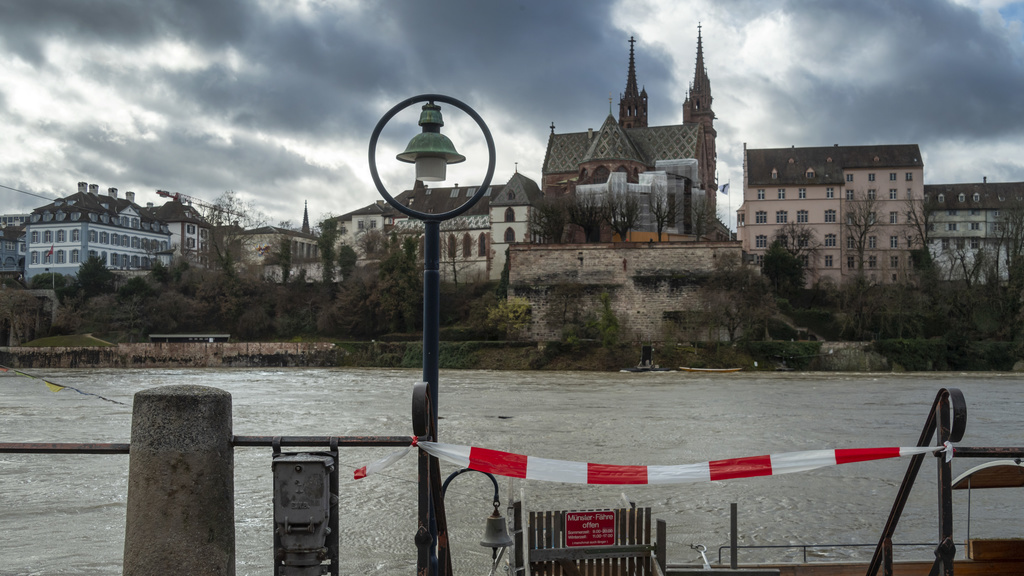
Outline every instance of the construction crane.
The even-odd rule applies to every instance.
[[[227,214],[244,220],[246,216],[207,202],[189,195],[161,190],[156,190],[157,195],[185,204],[197,206],[204,209],[210,214]]]

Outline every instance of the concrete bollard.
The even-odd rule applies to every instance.
[[[135,394],[132,423],[123,575],[128,576],[150,576],[171,574],[233,576],[235,572],[235,554],[232,419],[231,395],[216,388],[192,385],[177,385],[146,390]]]

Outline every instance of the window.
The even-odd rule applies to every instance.
[[[798,210],[797,215],[797,223],[808,223],[808,210]]]
[[[763,189],[758,189],[757,192],[757,199],[760,200],[764,200],[765,198],[765,190]]]
[[[358,230],[364,230],[365,228],[365,223],[363,220],[359,220],[358,222],[357,220],[357,226]]]
[[[786,192],[784,188],[780,188],[777,192],[778,196],[778,199],[785,199],[785,196]]]
[[[998,217],[1000,216],[1000,212],[999,210],[995,210],[994,212],[993,210],[993,217],[999,218]]]
[[[800,256],[800,260],[803,267],[805,268],[809,267],[810,263],[809,259],[809,255],[804,254]]]
[[[812,168],[808,168],[805,173],[805,177],[808,178],[812,178],[815,176],[815,172]]]
[[[739,213],[738,216],[738,223],[737,221],[738,226],[744,226],[745,224],[745,213]]]
[[[824,238],[824,243],[825,247],[835,247],[837,242],[837,234],[826,234]]]
[[[477,256],[482,257],[486,256],[486,235],[483,233],[481,233],[478,238]]]
[[[43,253],[43,262],[44,264],[48,264],[52,263],[52,256],[53,256],[50,251],[47,251]]]
[[[845,196],[846,200],[853,200],[854,198],[854,190],[849,188],[845,190]]]
[[[890,268],[898,268],[899,266],[899,257],[895,255],[891,256],[890,257]]]
[[[957,229],[957,223],[955,222],[951,222],[946,224],[946,230],[949,231],[956,231]]]
[[[190,249],[194,249],[196,245],[196,239],[194,238],[187,238],[186,241],[186,248]]]
[[[870,212],[867,217],[868,223],[872,225],[876,223],[877,215],[875,212]]]
[[[970,211],[970,215],[973,216],[977,216],[981,214],[981,211],[978,209],[971,209]]]
[[[956,241],[956,247],[959,249],[964,249],[965,247],[965,239],[963,238],[957,238]]]
[[[196,230],[196,226],[193,224],[187,224],[186,227],[186,232],[189,234],[195,234]]]
[[[958,201],[960,202],[964,202],[966,198],[965,199],[965,194],[961,193],[958,196]]]
[[[43,236],[44,238],[44,242],[48,243],[53,242],[53,232],[49,230],[48,230],[46,231],[45,231]]]
[[[115,246],[121,245],[120,244],[119,238],[118,234],[112,234],[111,237],[111,244]]]
[[[855,247],[855,241],[854,237],[850,236],[848,236],[846,242],[846,248],[850,250],[854,249]]]
[[[875,236],[870,236],[868,239],[868,244],[869,248],[873,249],[877,248],[877,237]]]
[[[39,262],[39,253],[35,251],[32,251],[31,254],[30,258],[31,264],[38,264]]]
[[[971,224],[970,222],[970,230],[975,231],[981,230],[980,229],[980,223],[976,222],[972,222]]]
[[[889,192],[889,199],[892,200],[897,200],[898,198],[898,193],[897,189],[890,189]]]
[[[950,245],[949,239],[947,238],[942,238],[941,241],[941,248],[944,250],[948,250]]]
[[[898,248],[899,246],[898,236],[893,235],[895,236],[890,236],[890,248]]]
[[[61,264],[65,263],[66,254],[64,250],[59,250],[55,252],[56,259],[56,263]]]
[[[846,182],[853,182],[853,174],[846,174],[845,177]]]
[[[979,238],[971,238],[970,241],[970,246],[972,249],[976,249],[980,248],[980,242]]]
[[[89,232],[89,241],[92,242],[97,242],[97,232],[93,230]]]
[[[515,212],[512,207],[508,207],[504,213],[504,222],[515,222]]]
[[[896,181],[897,179],[897,174],[894,172],[890,173],[889,174],[889,180],[892,181]]]
[[[869,200],[875,200],[876,198],[876,190],[874,189],[869,189],[867,195]]]
[[[59,242],[65,242],[66,240],[66,231],[64,230],[58,230],[57,232],[56,241]]]
[[[972,198],[974,202],[979,202],[980,200],[980,196],[978,193],[974,193]]]
[[[109,244],[110,240],[109,239],[109,234],[106,232],[102,232],[100,235],[100,243],[105,244]]]
[[[824,260],[824,266],[827,267],[833,267],[833,256],[831,255],[825,255]]]
[[[788,211],[776,211],[776,224],[783,224],[787,223],[788,219]]]
[[[906,172],[905,175],[905,180],[908,181],[913,181],[913,173],[911,172]]]
[[[756,224],[767,224],[767,211],[757,211],[755,217],[756,215]]]
[[[832,209],[829,209],[824,211],[824,223],[836,223],[836,210]]]
[[[897,224],[898,222],[898,212],[892,210],[889,214],[889,223],[892,224]]]
[[[77,249],[73,249],[70,253],[70,263],[79,263],[80,259],[80,251]]]
[[[834,197],[834,188],[830,187],[826,188],[826,198],[829,199],[833,199]]]
[[[464,257],[468,258],[472,256],[472,240],[470,235],[467,233],[463,235],[462,246],[462,252]]]
[[[771,174],[771,178],[773,179],[777,179],[778,177],[778,173],[777,169],[773,168]]]
[[[767,248],[767,235],[757,235],[755,245],[758,248]]]
[[[847,214],[846,219],[846,224],[849,225],[853,225],[853,215],[851,214]]]
[[[947,215],[950,216],[957,216],[958,214],[958,210],[952,209],[954,210],[947,210]]]
[[[807,193],[806,188],[800,188],[798,191],[798,198],[802,199],[806,199],[807,195]]]
[[[140,248],[140,240],[138,237],[134,237],[132,238],[131,239],[131,247],[136,249]]]
[[[510,244],[515,242],[515,231],[510,227],[506,229],[504,235],[504,239],[505,243],[509,243]]]
[[[943,193],[942,195],[941,193],[937,195],[937,202],[939,203],[943,203],[945,202],[945,198]]]
[[[848,256],[847,259],[847,268],[850,269],[854,269],[855,267],[855,260],[854,256]]]
[[[871,181],[875,181],[875,174],[873,173],[869,173],[868,176],[868,180]]]
[[[457,252],[456,238],[455,238],[454,234],[449,234],[447,241],[447,255],[450,260],[454,260],[456,258]]]
[[[868,257],[868,268],[872,268],[872,269],[877,267],[877,257],[873,255],[872,255]]]
[[[40,236],[38,231],[33,231],[31,235],[31,243],[38,243],[39,241]]]
[[[369,228],[372,229],[376,229],[377,227],[377,220],[374,219],[369,221]]]
[[[71,235],[71,240],[72,242],[76,242],[80,241],[80,230],[76,228],[72,230]]]

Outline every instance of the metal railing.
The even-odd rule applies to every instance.
[[[749,549],[796,549],[798,548],[802,550],[802,563],[808,563],[807,554],[807,549],[828,548],[873,548],[877,544],[865,543],[857,543],[853,544],[801,544],[779,545],[751,545],[737,546],[736,550]],[[893,543],[893,547],[926,547],[933,548],[938,544],[934,543]],[[719,547],[717,564],[722,565],[723,550],[729,550],[733,548],[729,545],[724,545]]]

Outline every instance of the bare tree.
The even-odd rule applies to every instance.
[[[713,206],[706,195],[694,194],[691,198],[691,217],[692,231],[695,239],[699,241],[711,231],[714,221],[717,217]]]
[[[659,243],[662,239],[662,234],[664,230],[674,218],[675,205],[674,196],[670,199],[667,188],[667,183],[660,179],[655,179],[652,183],[651,191],[648,197],[648,207],[652,222],[655,226]]]
[[[375,229],[365,231],[356,238],[356,247],[365,259],[377,259],[382,256],[387,247],[387,239],[385,235],[382,231]]]
[[[878,207],[877,199],[863,192],[855,194],[853,199],[845,201],[845,222],[844,226],[847,238],[852,239],[854,250],[856,254],[857,269],[859,274],[863,274],[866,251],[871,248],[870,239],[876,231],[878,227],[877,211]]]
[[[934,226],[934,218],[939,208],[934,199],[928,198],[922,201],[914,198],[907,198],[904,203],[904,220],[906,224],[906,243],[912,249],[928,248],[931,239],[930,234]]]
[[[605,197],[604,218],[614,233],[618,235],[621,241],[627,241],[629,232],[637,226],[641,213],[640,197],[636,194],[631,194],[626,190],[606,193]]]
[[[569,205],[572,199],[568,195],[558,197],[545,197],[536,203],[530,213],[530,230],[532,235],[545,243],[562,243],[564,239],[566,226],[570,223],[569,216]]]
[[[813,229],[803,223],[789,222],[776,231],[775,238],[788,252],[801,261],[806,267],[814,259],[821,245]]]
[[[604,204],[597,195],[575,193],[568,207],[568,219],[570,223],[580,227],[583,232],[586,242],[600,242],[601,226],[606,219],[604,213],[605,209]]]

